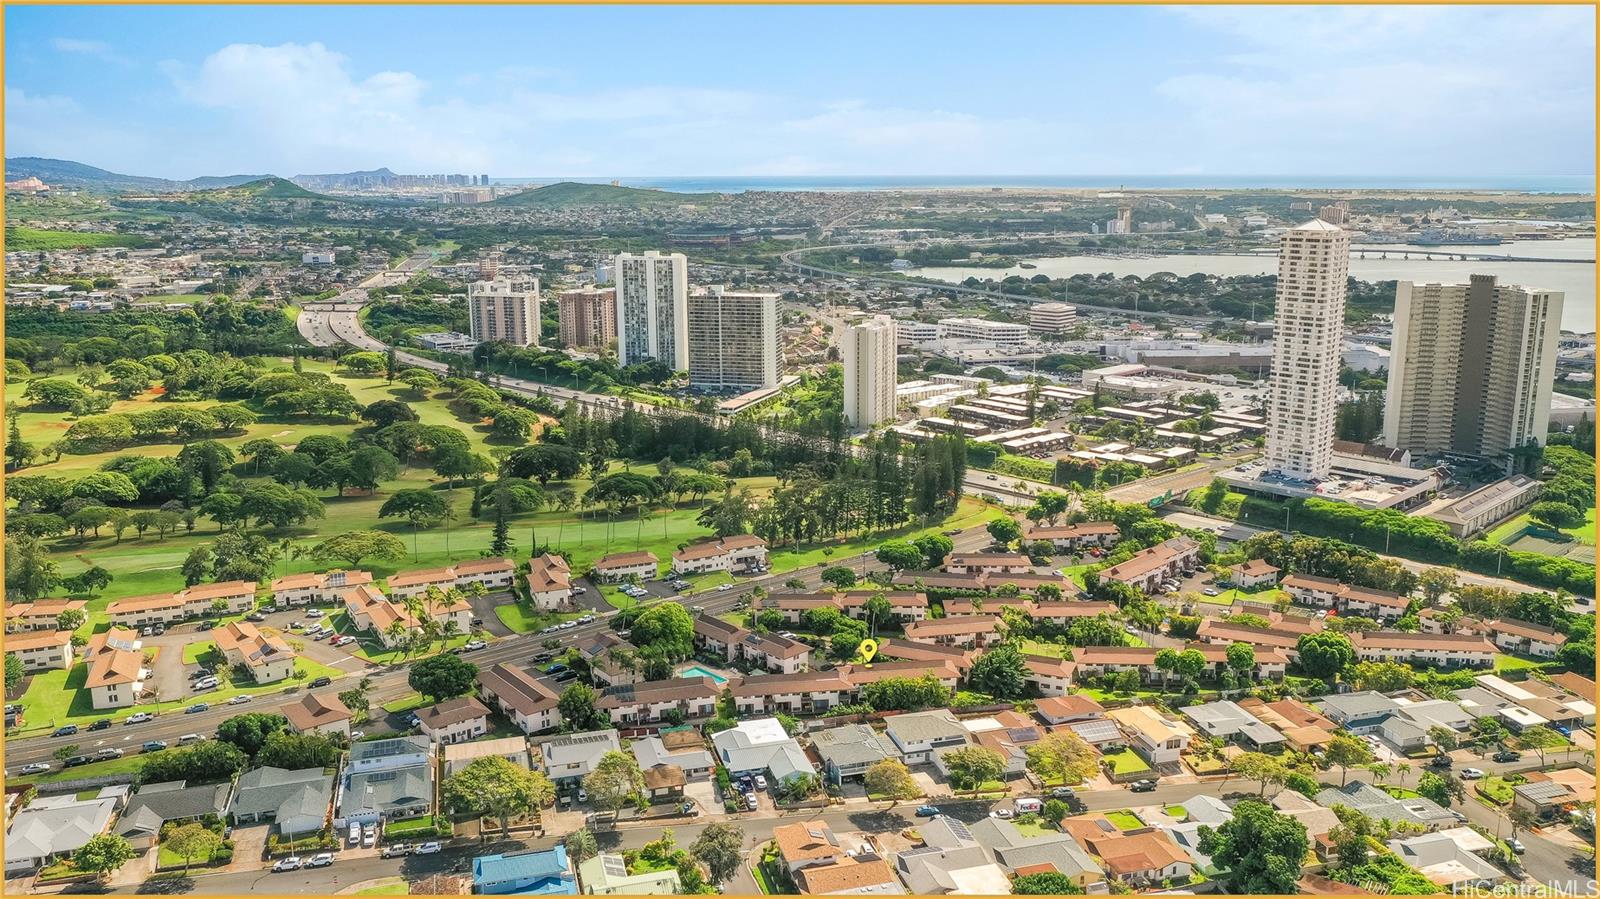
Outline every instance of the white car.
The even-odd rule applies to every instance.
[[[20,774],[25,775],[47,772],[52,768],[49,763],[33,763],[22,766],[19,770]]]
[[[1012,810],[1008,809],[998,809],[991,811],[990,816],[994,818],[1003,819],[1010,819],[1014,816]]]
[[[725,583],[725,584],[720,585],[716,588],[718,592],[725,592],[731,590],[734,585]]]
[[[154,715],[146,712],[144,713],[136,713],[125,719],[125,723],[129,725],[141,723],[153,720]]]
[[[757,775],[754,779],[754,783],[757,790],[765,790],[767,787],[767,781],[763,775]]]
[[[322,617],[325,613],[323,610],[317,609],[310,609],[306,611],[305,616],[310,619],[317,619]]]
[[[1464,780],[1474,780],[1484,778],[1484,772],[1476,768],[1468,767],[1460,770],[1458,776]]]
[[[248,694],[240,694],[230,698],[227,702],[227,704],[234,705],[245,703],[251,701],[252,697]]]
[[[583,594],[587,592],[586,587],[578,586],[573,588],[573,593],[579,595]]]
[[[350,742],[356,742],[362,739],[366,736],[364,731],[359,730],[355,730],[350,733],[349,738]]]
[[[1203,595],[1215,597],[1220,595],[1220,591],[1214,588],[1206,588],[1201,591]]]
[[[215,677],[206,677],[194,682],[193,689],[197,691],[216,689],[220,683],[219,679]]]
[[[318,868],[332,865],[334,861],[334,857],[332,853],[320,853],[310,858],[305,864],[306,868]]]
[[[361,829],[358,823],[353,822],[349,825],[348,834],[348,844],[352,847],[358,846],[361,838]]]
[[[180,736],[176,743],[180,746],[202,741],[207,739],[204,735],[192,733]]]
[[[441,842],[433,841],[423,843],[417,846],[413,853],[416,855],[424,855],[437,853],[442,850]]]
[[[568,621],[560,624],[559,627],[560,630],[568,630],[576,627],[578,625],[573,621]]]
[[[474,651],[486,648],[488,644],[482,640],[473,640],[463,645],[462,650],[465,651]]]
[[[298,857],[291,856],[280,860],[271,867],[274,872],[284,872],[299,870],[303,864],[302,860]]]

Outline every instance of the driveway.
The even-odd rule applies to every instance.
[[[205,640],[209,634],[198,632],[194,625],[188,625],[177,631],[168,631],[161,636],[139,637],[145,649],[159,649],[150,677],[146,684],[147,689],[158,691],[162,701],[177,701],[190,696],[188,672],[198,668],[197,664],[184,665],[183,660],[184,646]]]
[[[497,593],[476,597],[468,594],[467,599],[472,610],[473,617],[482,621],[482,629],[496,637],[512,636],[514,632],[502,622],[495,611],[497,605],[514,604],[515,600],[510,593]]]
[[[230,836],[235,845],[233,859],[228,868],[229,871],[245,871],[258,869],[265,858],[265,848],[268,837],[274,825],[270,824],[256,824],[234,828]]]

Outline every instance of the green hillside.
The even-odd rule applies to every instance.
[[[721,195],[675,193],[659,190],[573,182],[560,182],[519,193],[493,201],[496,205],[554,208],[581,206],[619,206],[642,207],[718,201]]]

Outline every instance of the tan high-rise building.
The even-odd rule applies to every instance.
[[[614,288],[591,288],[562,291],[558,297],[559,336],[565,347],[572,348],[588,348],[603,349],[616,339],[616,293]]]
[[[893,321],[888,315],[876,315],[839,328],[840,348],[844,374],[843,413],[848,424],[856,430],[867,430],[895,419],[896,379],[896,329]]]
[[[1422,455],[1448,452],[1490,458],[1502,458],[1507,451],[1531,443],[1545,443],[1565,294],[1497,283],[1495,276],[1473,275],[1468,284],[1398,282],[1383,434],[1384,445]]]
[[[687,297],[687,366],[691,387],[712,391],[735,390],[744,391],[777,386],[782,375],[782,356],[778,333],[778,293],[732,292],[720,286],[712,286]]]
[[[620,366],[624,366],[657,358],[677,372],[687,369],[689,364],[687,308],[688,288],[687,258],[681,253],[663,254],[656,251],[648,251],[642,254],[618,254],[613,269],[617,307],[616,320]]]
[[[1288,230],[1280,241],[1272,378],[1269,393],[1266,450],[1267,472],[1305,481],[1326,478],[1331,468],[1347,289],[1350,238],[1347,231],[1317,219]]]
[[[1041,303],[1029,308],[1029,325],[1032,330],[1049,334],[1065,334],[1072,331],[1076,324],[1076,309],[1073,305],[1065,303]]]
[[[539,282],[537,278],[527,279],[476,280],[468,285],[468,301],[471,336],[480,342],[503,341],[520,346],[537,346],[540,329],[539,298]]]

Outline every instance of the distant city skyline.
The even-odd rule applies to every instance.
[[[1592,7],[407,7],[13,8],[6,10],[6,154],[65,158],[128,174],[177,178],[244,173],[291,175],[388,167],[400,173],[485,172],[501,177],[649,178],[699,175],[801,177],[885,174],[905,177],[1153,174],[1194,179],[1246,175],[1357,178],[1422,172],[1443,182],[1475,176],[1594,174],[1594,11]]]

